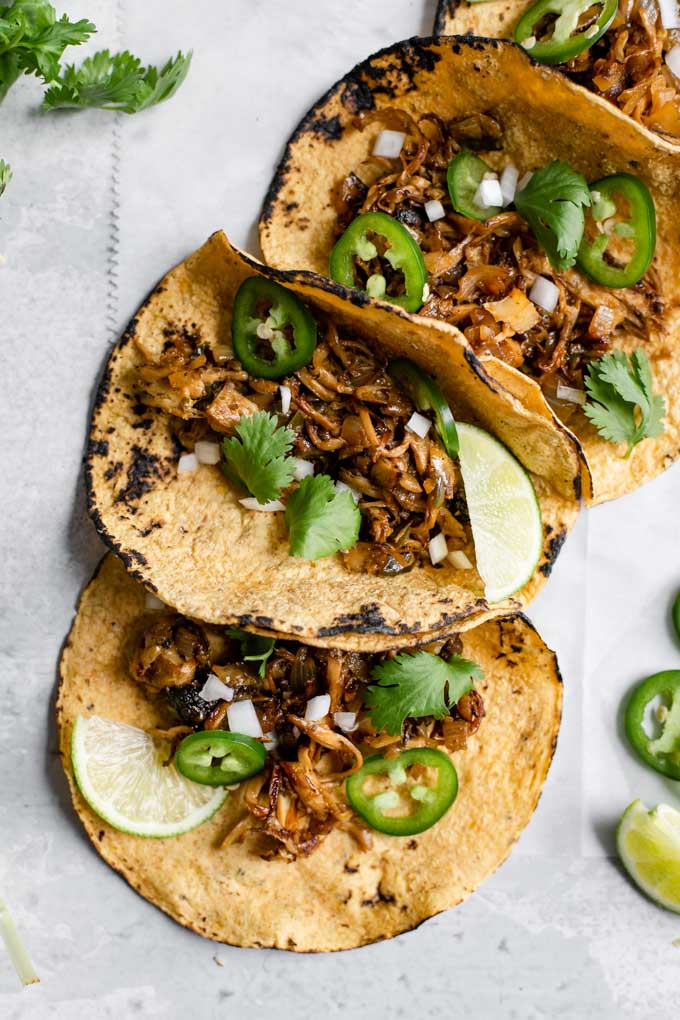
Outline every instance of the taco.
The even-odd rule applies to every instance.
[[[680,366],[676,337],[678,321],[677,210],[680,199],[680,155],[664,142],[656,142],[608,104],[596,106],[583,91],[558,73],[536,67],[519,47],[504,41],[449,37],[398,43],[358,65],[314,106],[291,137],[265,203],[259,228],[265,260],[283,269],[299,266],[330,275],[380,301],[441,322],[442,333],[458,344],[462,335],[489,372],[533,412],[555,413],[581,442],[594,479],[589,501],[599,502],[626,493],[662,471],[679,455],[678,410],[675,399]]]
[[[463,343],[442,342],[438,330],[423,329],[415,319],[345,301],[333,284],[308,274],[280,274],[248,259],[218,234],[164,278],[140,309],[110,357],[96,401],[86,462],[89,509],[103,539],[124,559],[131,573],[170,605],[200,619],[296,637],[318,645],[354,640],[359,649],[412,643],[413,637],[463,627],[526,602],[543,582],[577,512],[581,470],[578,447],[545,413],[525,410],[503,386],[493,381]],[[511,570],[515,554],[525,586],[515,599],[494,588],[492,607],[478,541],[473,544],[474,508],[454,450],[465,429],[488,446],[497,462],[498,494],[510,500],[511,517],[495,516],[484,548],[499,550],[491,566]],[[510,549],[500,534],[519,509],[528,522],[509,534]],[[424,350],[442,388],[416,364]],[[520,493],[515,501],[507,479],[514,478]],[[528,476],[504,443],[533,475]]]
[[[469,33],[476,36],[513,39],[539,64],[554,67],[590,94],[598,108],[610,104],[624,116],[631,119],[657,140],[662,137],[677,146],[680,142],[680,22],[675,0],[598,0],[594,3],[583,0],[493,0],[469,3],[465,0],[440,0],[436,16],[434,32],[441,35],[461,35]]]
[[[83,595],[61,659],[57,715],[61,753],[75,808],[97,852],[145,898],[200,935],[237,945],[311,951],[346,949],[396,935],[461,902],[505,859],[535,808],[556,744],[561,708],[561,681],[555,657],[524,616],[499,619],[401,655],[319,649],[286,640],[264,640],[268,648],[248,657],[250,635],[189,620],[165,608],[148,610],[148,594],[127,575],[120,560],[109,554]],[[199,827],[170,838],[146,838],[120,830],[153,831],[141,821],[154,813],[154,781],[141,776],[132,755],[116,760],[119,737],[145,737],[162,757],[147,770],[178,787],[189,772],[188,790],[217,796],[221,807]],[[391,685],[425,658],[430,702],[411,703]],[[207,784],[219,767],[232,788],[228,793]],[[233,719],[250,719],[246,735],[231,731]],[[115,828],[92,809],[80,789],[104,816],[117,810]],[[435,695],[432,680],[444,672],[449,683]],[[373,799],[382,787],[400,802]]]

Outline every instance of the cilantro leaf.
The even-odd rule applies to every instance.
[[[278,499],[282,490],[293,481],[295,466],[292,459],[287,456],[294,442],[294,433],[287,427],[278,428],[277,417],[265,411],[258,411],[251,415],[242,417],[236,427],[236,436],[224,440],[222,446],[228,475],[241,484],[262,504]]]
[[[35,74],[47,83],[55,79],[59,73],[59,62],[67,46],[83,44],[96,30],[94,24],[84,19],[72,23],[66,14],[57,20],[54,8],[47,0],[15,0],[11,5],[0,8],[0,101],[21,74]]]
[[[227,627],[224,632],[231,638],[240,642],[241,648],[241,654],[243,661],[259,662],[258,674],[262,679],[265,675],[267,662],[273,652],[276,643],[276,639],[246,632],[237,628]]]
[[[447,661],[431,653],[422,651],[414,654],[401,653],[377,666],[372,671],[372,677],[378,681],[378,685],[368,687],[365,697],[365,705],[370,708],[370,719],[377,732],[385,732],[391,735],[400,735],[405,719],[433,716],[436,720],[443,718],[465,693],[471,690],[474,680],[484,676],[479,664],[456,655]]]
[[[0,159],[0,197],[4,193],[13,176],[11,168],[4,160]]]
[[[352,494],[347,491],[337,492],[329,476],[322,474],[303,478],[299,487],[288,498],[285,514],[285,521],[290,534],[290,555],[307,559],[317,559],[332,555],[340,550],[352,547],[358,539],[361,520],[361,514]]]
[[[574,171],[563,161],[556,160],[536,171],[524,189],[515,195],[515,205],[518,211],[528,222],[533,232],[545,251],[553,267],[559,271],[567,269],[574,265],[583,235],[585,223],[583,208],[590,205],[591,197],[587,182],[583,175]]]
[[[653,394],[653,377],[648,357],[642,349],[636,349],[629,358],[623,351],[616,351],[590,363],[585,383],[589,399],[584,406],[585,413],[603,438],[614,443],[627,443],[626,458],[642,439],[660,435],[664,429],[663,420],[666,408],[663,396]]]
[[[67,66],[58,80],[45,94],[43,106],[46,110],[69,108],[96,108],[121,111],[133,114],[164,101],[173,95],[185,79],[189,69],[192,56],[191,52],[184,55],[180,52],[160,70],[153,66],[143,67],[140,59],[127,51],[111,54],[109,50],[103,50],[84,60],[79,69],[73,65]]]

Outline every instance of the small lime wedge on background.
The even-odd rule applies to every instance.
[[[639,888],[658,904],[680,914],[680,811],[662,803],[649,811],[639,799],[631,803],[621,817],[616,834],[617,849],[623,864],[631,878]]]
[[[95,813],[117,829],[138,836],[162,838],[180,835],[200,825],[211,817],[225,801],[228,791],[195,783],[181,775],[173,764],[167,765],[170,745],[157,742],[142,729],[94,716],[87,718],[78,716],[73,728],[71,746],[72,765],[77,784],[83,796]]]
[[[491,603],[502,601],[523,587],[531,577],[541,556],[543,545],[543,531],[540,507],[532,481],[523,467],[505,446],[484,430],[468,424],[457,424],[460,464],[473,537],[478,571],[484,582],[487,601]]]

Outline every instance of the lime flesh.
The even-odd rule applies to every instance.
[[[658,904],[669,910],[680,913],[680,811],[662,803],[649,811],[639,799],[631,803],[622,816],[617,829],[617,849],[623,864],[631,878],[639,888]]]
[[[487,601],[491,603],[502,601],[523,587],[531,577],[541,556],[543,544],[543,531],[540,507],[531,478],[510,451],[486,431],[468,424],[457,424],[460,445],[459,458],[475,549],[477,568],[484,583]]]
[[[73,727],[71,749],[73,771],[79,789],[93,811],[116,829],[138,836],[162,838],[180,835],[207,821],[224,802],[228,794],[226,790],[194,783],[180,774],[174,764],[166,764],[169,754],[169,745],[157,742],[143,730],[96,716],[86,718],[79,715]]]

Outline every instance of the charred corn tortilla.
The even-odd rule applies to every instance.
[[[339,183],[365,159],[382,127],[378,122],[360,132],[353,122],[359,111],[396,108],[416,117],[431,112],[447,120],[475,113],[490,113],[503,129],[503,150],[518,167],[542,166],[559,157],[592,181],[616,172],[629,172],[642,178],[651,190],[657,209],[658,239],[654,263],[666,308],[658,336],[643,345],[651,361],[656,389],[665,396],[667,407],[665,431],[657,438],[643,441],[626,460],[619,449],[601,438],[579,408],[562,412],[563,422],[581,442],[593,477],[593,492],[583,491],[586,499],[597,503],[629,492],[667,468],[680,453],[680,408],[675,397],[680,389],[680,358],[676,336],[680,326],[678,272],[680,185],[680,155],[677,148],[639,127],[610,104],[600,102],[558,73],[535,65],[522,49],[507,41],[460,37],[407,41],[384,50],[356,66],[313,107],[291,137],[265,203],[260,224],[261,243],[266,261],[285,270],[299,266],[325,274],[338,223],[333,197]],[[533,414],[554,418],[537,382],[491,355],[482,355],[484,368]],[[459,331],[445,323],[430,325],[430,319],[424,330],[456,345],[462,341]],[[632,336],[616,344],[629,352],[642,343]],[[478,3],[469,10],[483,12],[487,5]],[[427,368],[428,354],[423,347],[423,365]]]
[[[542,584],[577,513],[581,464],[577,445],[541,411],[529,411],[487,373],[465,345],[407,315],[397,316],[390,309],[362,307],[345,299],[336,285],[308,274],[283,274],[267,269],[231,247],[220,232],[165,277],[142,306],[111,355],[96,401],[87,456],[86,474],[90,512],[102,537],[123,559],[132,575],[182,613],[213,623],[230,623],[267,633],[286,635],[319,645],[334,644],[365,650],[411,644],[413,637],[462,628],[527,602]],[[347,572],[338,556],[312,561],[291,558],[282,515],[244,510],[238,500],[241,495],[216,466],[200,466],[194,474],[177,474],[178,451],[166,415],[138,403],[134,388],[141,357],[136,343],[148,350],[162,347],[167,331],[189,328],[208,344],[230,344],[231,307],[241,281],[258,274],[290,286],[313,310],[332,315],[337,325],[352,331],[389,352],[427,363],[456,412],[494,432],[533,473],[544,521],[545,549],[536,573],[517,600],[489,608],[477,572],[425,566],[391,578]]]
[[[89,809],[76,787],[70,764],[70,734],[76,716],[93,714],[144,728],[160,725],[158,710],[126,672],[126,637],[145,611],[145,591],[127,576],[121,561],[109,555],[84,593],[60,663],[61,682],[56,708],[61,753],[75,808],[97,852],[143,896],[180,923],[209,938],[241,946],[286,948],[303,952],[347,949],[395,935],[464,900],[505,858],[534,811],[552,756],[559,727],[562,691],[556,658],[522,615],[491,621],[463,635],[463,654],[481,664],[486,676],[479,684],[487,711],[482,726],[465,750],[452,755],[460,779],[459,797],[441,822],[416,838],[391,838],[375,833],[373,849],[361,852],[349,835],[335,829],[311,856],[291,863],[261,860],[240,843],[221,851],[216,847],[235,820],[235,805],[229,801],[210,822],[183,836],[165,840],[142,839],[113,830]]]

